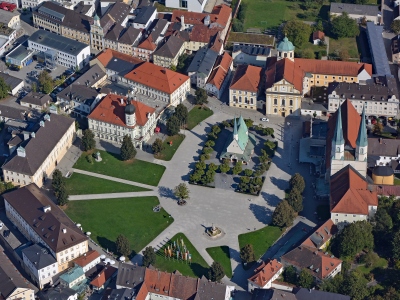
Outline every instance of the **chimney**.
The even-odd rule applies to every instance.
[[[124,102],[123,98],[120,98],[120,103],[122,106]]]
[[[24,137],[24,141],[29,139],[29,133],[27,132],[25,132],[23,133]]]
[[[31,134],[32,139],[33,138],[35,138],[35,133],[33,131]]]

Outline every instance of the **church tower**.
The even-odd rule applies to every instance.
[[[344,160],[344,149],[345,143],[343,133],[342,120],[341,111],[341,107],[339,107],[337,113],[336,121],[336,125],[334,135],[332,142],[332,160]]]
[[[90,25],[90,44],[91,48],[95,49],[100,51],[104,49],[104,32],[100,22],[100,19],[97,14],[96,14],[93,20],[94,20],[93,24]]]
[[[366,130],[365,113],[365,107],[363,107],[363,108],[360,125],[358,135],[356,142],[356,160],[359,161],[367,161],[368,141]]]
[[[287,58],[293,61],[294,61],[294,52],[295,48],[293,44],[289,40],[286,36],[285,37],[282,41],[278,43],[277,47],[278,55],[278,60],[285,58]]]
[[[125,121],[126,125],[131,127],[136,125],[136,118],[135,113],[136,109],[134,105],[132,104],[130,99],[128,97],[127,102],[127,104],[125,108]]]
[[[233,136],[234,140],[238,141],[238,135],[237,126],[236,117],[234,117],[234,121]]]

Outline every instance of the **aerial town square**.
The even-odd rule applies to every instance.
[[[400,0],[88,0],[82,1],[0,0],[0,300],[351,300],[400,300],[400,68]]]

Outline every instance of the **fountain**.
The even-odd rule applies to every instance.
[[[215,239],[213,238],[217,238],[220,237],[223,232],[217,227],[213,225],[215,224],[212,224],[212,226],[206,229],[206,232],[209,237]]]

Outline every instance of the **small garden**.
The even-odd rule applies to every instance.
[[[96,173],[146,184],[156,186],[161,178],[165,170],[165,166],[159,165],[136,159],[124,161],[121,159],[120,155],[100,150],[90,150],[82,153],[81,157],[77,161],[74,166],[74,168]],[[93,159],[93,152],[99,152],[102,160],[98,162]]]
[[[213,115],[213,111],[209,108],[205,106],[199,105],[194,106],[189,112],[187,124],[187,129],[190,130],[201,123],[204,120]]]
[[[208,248],[206,250],[215,262],[219,262],[222,266],[226,276],[229,278],[233,277],[232,276],[232,272],[230,256],[229,247],[227,246],[220,246],[216,247]]]
[[[163,141],[160,139],[156,139],[152,146],[152,149],[154,153],[154,157],[161,160],[170,161],[177,150],[183,141],[185,137],[183,134],[177,134],[173,136],[169,136]]]

